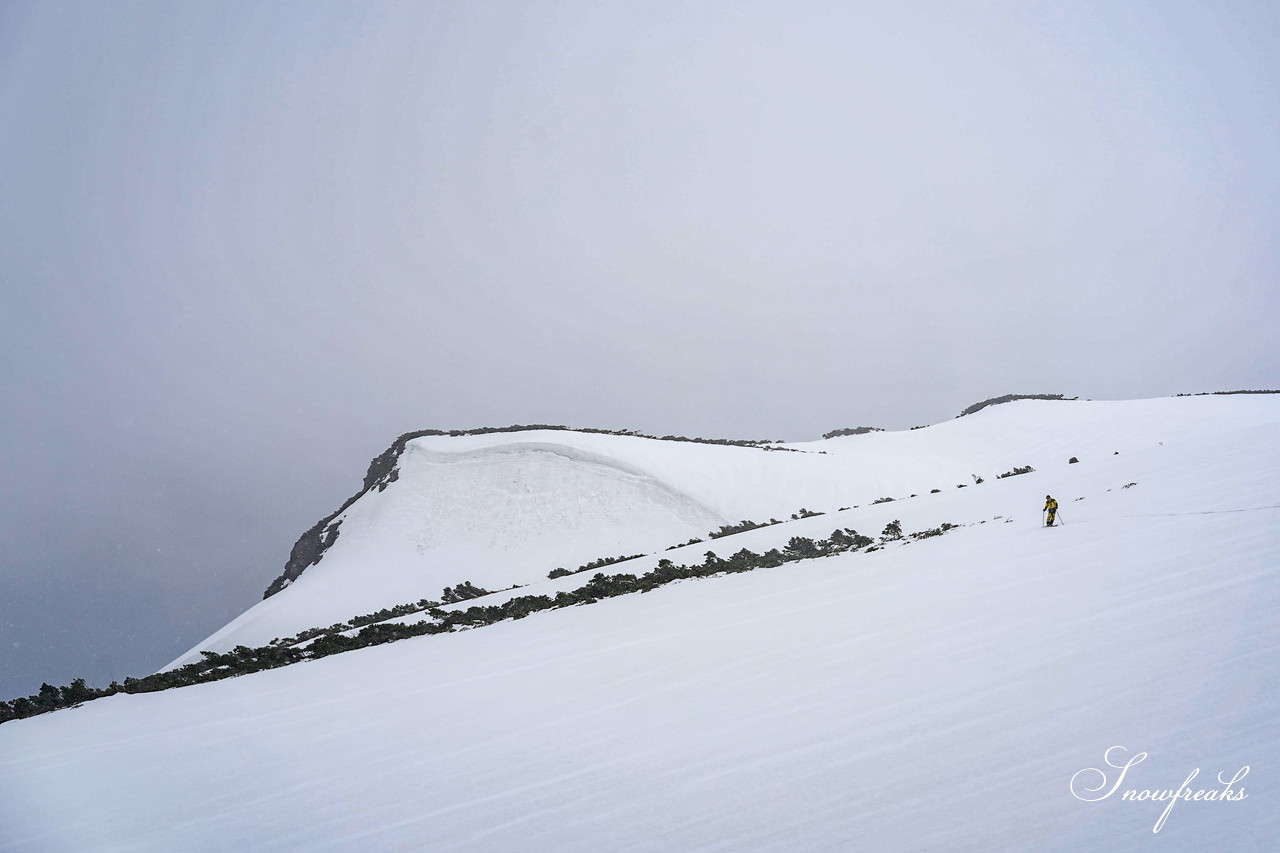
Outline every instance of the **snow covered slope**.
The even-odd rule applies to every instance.
[[[119,696],[0,726],[0,852],[189,851],[189,853],[277,853],[277,851],[1273,851],[1280,835],[1280,407],[1274,398],[1197,398],[1123,404],[1020,403],[910,434],[856,437],[824,443],[831,458],[760,452],[760,472],[737,475],[737,489],[760,478],[803,486],[795,467],[832,463],[877,479],[871,491],[851,481],[864,506],[751,531],[663,555],[687,562],[709,548],[722,554],[780,546],[791,536],[824,536],[839,525],[877,534],[893,518],[909,531],[954,522],[966,525],[946,536],[673,586],[446,635],[422,637],[236,679],[154,694]],[[733,516],[685,467],[637,441],[631,465],[694,503]],[[1220,774],[1244,800],[1176,801],[1158,834],[1153,833],[1167,802],[1121,800],[1124,790],[1221,791]],[[1046,530],[1038,517],[1045,492],[1062,501],[1064,527]],[[921,496],[866,506],[864,495],[911,488]],[[1118,765],[1140,753],[1114,796],[1088,802],[1117,783]],[[1035,464],[1037,472],[1003,480],[989,478],[1012,464]],[[498,438],[460,442],[459,454],[505,446]],[[541,582],[528,592],[581,584],[585,576]],[[896,480],[886,459],[895,457],[911,469]],[[961,490],[959,471],[989,480]],[[609,569],[640,572],[658,556]],[[720,464],[707,448],[677,448]]]
[[[226,651],[237,645],[260,646],[274,639],[420,599],[439,599],[442,588],[467,580],[491,590],[539,582],[558,566],[573,569],[599,557],[656,552],[740,520],[786,519],[800,508],[824,511],[974,484],[974,475],[989,481],[1019,465],[1061,473],[1072,455],[1095,467],[1113,456],[1190,437],[1214,435],[1228,429],[1280,420],[1280,398],[1267,396],[1177,398],[1123,402],[1021,401],[988,408],[974,415],[919,430],[877,433],[789,445],[782,451],[561,431],[539,431],[458,437],[430,437],[411,440],[399,461],[399,477],[382,491],[370,490],[337,518],[337,542],[290,586],[254,607],[172,663],[171,667],[197,659],[199,650]]]

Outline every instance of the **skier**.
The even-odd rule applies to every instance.
[[[1054,526],[1058,506],[1058,502],[1050,495],[1046,495],[1046,503],[1044,509],[1047,513],[1047,520],[1045,526],[1050,527]]]

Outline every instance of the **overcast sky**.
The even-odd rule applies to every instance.
[[[368,461],[405,430],[542,422],[724,437],[809,439],[841,426],[905,427],[944,420],[982,398],[1015,391],[1116,399],[1279,384],[1280,10],[1273,2],[788,2],[26,3],[0,4],[0,699],[83,676],[100,685],[157,668],[258,600],[300,533],[356,491]]]

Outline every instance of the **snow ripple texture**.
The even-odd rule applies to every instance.
[[[632,540],[596,551],[622,553],[720,519],[803,501],[829,513],[640,558],[610,571],[642,572],[664,556],[690,563],[706,551],[764,550],[847,526],[874,535],[895,518],[910,532],[948,521],[964,525],[940,537],[667,587],[451,634],[422,637],[229,680],[154,694],[122,695],[0,726],[0,852],[265,853],[363,850],[795,853],[799,851],[1274,851],[1280,828],[1275,768],[1280,761],[1280,398],[1194,398],[1113,403],[1025,401],[910,433],[873,434],[796,447],[825,454],[685,446],[608,436],[536,437],[482,437],[425,441],[405,458],[401,481],[350,510],[335,552],[274,602],[315,586],[316,603],[404,573],[434,571],[429,562],[459,536],[483,554],[475,569],[558,542],[529,528],[550,523],[584,536],[607,524]],[[1215,790],[1247,764],[1243,801],[1176,803],[1159,834],[1152,833],[1166,802],[1076,799],[1069,781],[1117,745],[1149,757],[1130,772],[1120,790],[1174,790],[1196,769],[1193,789]],[[1042,529],[1038,512],[1047,491],[1059,498],[1065,527]],[[532,581],[522,593],[551,593],[581,584],[582,576]],[[645,515],[644,524],[620,524],[615,503]],[[1029,463],[1036,472],[1000,480],[993,475]],[[956,489],[973,472],[987,482]],[[567,483],[583,494],[554,496]]]

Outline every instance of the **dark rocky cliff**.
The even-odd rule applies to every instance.
[[[371,461],[360,491],[343,503],[339,509],[319,521],[299,538],[291,550],[290,556],[281,575],[271,582],[262,598],[267,598],[279,592],[299,577],[305,569],[319,562],[325,552],[338,538],[341,522],[336,519],[356,501],[375,487],[380,491],[399,478],[398,461],[409,441],[420,436],[442,434],[435,429],[402,434],[389,448]]]

